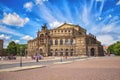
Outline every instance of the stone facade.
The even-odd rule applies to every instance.
[[[28,41],[28,47],[27,52],[28,50],[28,55],[34,55],[39,53],[40,54],[44,56],[74,56],[72,55],[76,56],[81,55],[94,56],[103,55],[103,48],[100,42],[98,41],[97,40],[95,36],[91,34],[87,35],[86,32],[87,31],[78,25],[74,25],[65,23],[60,26],[54,29],[52,29],[48,30],[46,25],[44,25],[42,26],[42,30],[37,32],[37,37],[35,39],[31,40]]]
[[[2,55],[3,49],[3,40],[0,40],[0,55]]]

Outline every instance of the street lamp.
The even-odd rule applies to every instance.
[[[20,67],[22,67],[22,45],[20,48]]]
[[[74,62],[74,47],[73,38],[71,42],[72,50],[72,56]]]
[[[61,50],[62,52],[61,48],[60,51],[61,61],[62,63],[62,54]]]

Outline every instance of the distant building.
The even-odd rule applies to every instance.
[[[37,37],[35,39],[31,40],[28,41],[28,47],[27,52],[28,50],[28,55],[36,55],[34,54],[38,53],[44,56],[74,56],[72,55],[76,56],[80,55],[93,56],[102,56],[103,54],[103,45],[102,47],[101,42],[98,41],[95,36],[91,34],[87,35],[86,32],[87,31],[78,25],[74,25],[65,23],[60,26],[54,29],[52,29],[48,30],[46,25],[44,25],[42,26],[42,30],[37,32]]]
[[[109,46],[103,46],[104,52],[105,55],[109,55],[109,52],[107,50]]]
[[[3,42],[5,41],[1,40],[0,41],[0,55],[2,55],[3,49]]]

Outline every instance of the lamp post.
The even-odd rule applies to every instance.
[[[20,48],[20,67],[22,67],[22,45]]]
[[[74,62],[74,47],[73,38],[71,42],[72,50],[72,58]]]
[[[39,55],[38,57],[39,53],[38,48],[36,50],[36,62],[39,62]]]
[[[61,50],[62,52],[61,48],[60,51],[61,61],[62,63],[62,54]]]

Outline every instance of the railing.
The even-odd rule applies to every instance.
[[[67,58],[68,59],[61,57],[63,58],[49,60],[39,60],[39,62],[34,61],[30,62],[24,62],[23,60],[22,67],[27,66],[40,65],[51,65],[58,62],[58,63],[62,62],[73,61],[74,62],[76,60],[84,59],[88,57],[73,57],[69,58],[71,57]],[[16,67],[19,67],[19,63],[14,63],[10,64],[2,64],[0,65],[0,69],[4,69]],[[61,61],[61,59],[62,59],[62,60]]]

